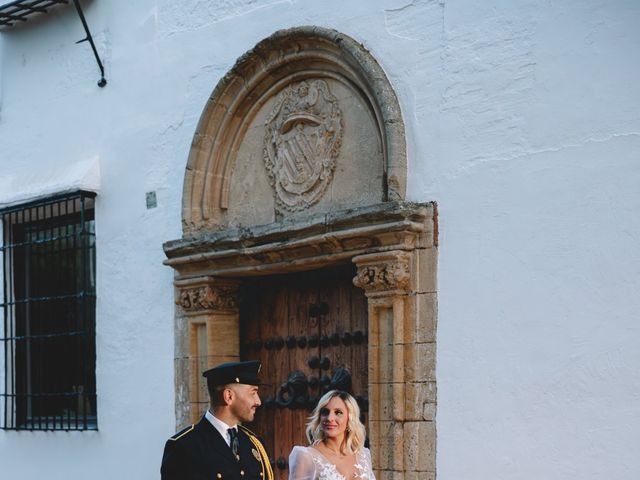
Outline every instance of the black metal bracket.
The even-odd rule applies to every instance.
[[[29,17],[35,14],[47,13],[49,8],[52,8],[58,5],[67,5],[70,0],[16,0],[6,3],[0,4],[0,28],[7,27],[12,27],[18,23],[22,22],[26,22]],[[101,73],[101,78],[97,83],[100,88],[104,87],[107,83],[104,74],[104,68],[100,58],[79,2],[79,0],[72,0],[81,21],[86,34],[85,38],[76,42],[77,44],[87,41],[90,43],[92,49]]]
[[[85,18],[81,7],[78,0],[72,0],[75,6],[78,14],[82,23],[86,34],[85,38],[78,41],[75,43],[78,44],[87,41],[90,43],[92,49],[101,73],[101,77],[97,84],[100,88],[106,86],[107,82],[104,75],[104,68],[98,53],[90,31]]]

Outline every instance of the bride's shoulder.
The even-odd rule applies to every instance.
[[[362,447],[360,451],[361,455],[368,459],[370,462],[371,458],[371,454],[370,449],[366,447]]]
[[[292,451],[294,450],[303,451],[307,451],[311,449],[312,448],[308,446],[296,445],[294,447],[293,445]]]
[[[312,450],[314,450],[310,447],[297,445],[292,448],[290,456],[291,455],[302,455],[306,456],[308,455],[312,455]]]
[[[290,468],[293,468],[297,470],[313,470],[316,462],[317,461],[312,448],[303,446],[294,446],[291,451],[289,458],[289,462]]]

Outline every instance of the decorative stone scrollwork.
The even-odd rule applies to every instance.
[[[276,32],[240,57],[232,69],[221,79],[207,102],[194,135],[185,174],[182,210],[184,234],[224,229],[235,226],[268,223],[273,212],[287,218],[290,213],[320,209],[318,204],[328,199],[328,184],[331,190],[331,204],[338,209],[369,205],[382,201],[401,201],[405,199],[406,175],[406,143],[403,116],[393,88],[381,66],[359,41],[336,31],[315,26],[304,26]],[[281,171],[273,173],[271,189],[259,172],[254,160],[262,156],[275,165],[280,161],[277,141],[296,134],[300,126],[308,139],[314,127],[318,129],[320,142],[316,145],[310,142],[312,156],[327,163],[319,169],[304,166],[300,179],[285,185]],[[245,212],[245,200],[272,195],[263,211]],[[345,160],[345,176],[339,178],[332,164]],[[291,113],[305,114],[292,122],[279,107],[291,107]],[[294,185],[305,193],[292,191]]]
[[[206,285],[181,290],[178,298],[175,303],[179,305],[186,311],[189,312],[204,310],[236,310],[238,307],[237,288],[232,286],[216,286]]]
[[[323,80],[301,81],[289,86],[280,93],[275,105],[265,122],[266,131],[263,154],[265,166],[276,194],[276,202],[279,208],[294,211],[303,210],[318,202],[332,180],[342,139],[342,113],[337,99],[329,90],[327,83]]]
[[[408,285],[409,277],[408,265],[404,264],[396,264],[394,265],[386,265],[366,266],[361,269],[353,281],[355,286],[368,290],[383,290],[403,288]]]
[[[374,262],[358,263],[358,271],[353,280],[354,285],[368,292],[379,292],[395,290],[406,290],[409,286],[410,278],[409,256],[395,255],[390,257],[385,255],[377,257]],[[367,257],[366,255],[359,258]]]

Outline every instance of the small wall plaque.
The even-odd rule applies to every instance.
[[[157,208],[157,200],[156,193],[155,191],[151,191],[146,193],[146,205],[147,209]]]

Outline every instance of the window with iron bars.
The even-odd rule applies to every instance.
[[[2,259],[4,327],[0,341],[4,351],[0,361],[4,363],[4,389],[0,396],[2,428],[12,430],[97,430],[96,404],[95,293],[95,239],[94,192],[77,192],[0,210],[2,225]]]

